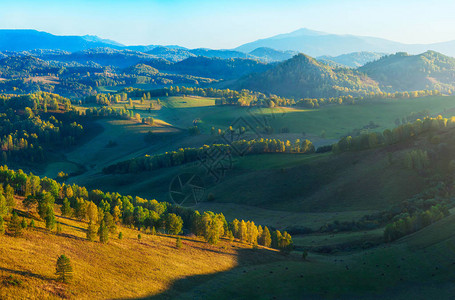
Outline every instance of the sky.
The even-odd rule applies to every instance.
[[[0,0],[0,29],[34,29],[58,35],[96,35],[103,38],[111,39],[126,45],[177,45],[193,48],[203,47],[217,49],[230,49],[255,40],[304,28],[338,34],[348,34],[379,37],[405,43],[428,43],[455,40],[455,0],[283,0],[279,1],[261,0],[132,0],[125,1],[113,0]]]

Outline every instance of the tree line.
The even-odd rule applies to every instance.
[[[105,167],[102,171],[107,174],[114,174],[135,173],[154,170],[162,168],[177,166],[188,163],[206,159],[206,153],[216,151],[227,154],[235,154],[235,149],[241,149],[243,155],[270,153],[296,153],[309,154],[315,152],[315,148],[311,141],[306,139],[302,141],[298,139],[292,143],[289,141],[284,142],[278,139],[261,139],[251,140],[242,140],[234,141],[232,145],[224,144],[205,145],[199,148],[180,148],[179,150],[156,155],[149,155],[124,161]]]
[[[447,207],[443,205],[438,204],[425,211],[401,218],[394,222],[386,226],[384,233],[384,237],[387,242],[390,242],[417,231],[438,221],[450,214]]]
[[[148,99],[159,97],[176,96],[190,96],[211,97],[216,98],[215,103],[217,105],[259,106],[264,107],[289,106],[295,106],[309,108],[318,108],[321,106],[332,104],[352,104],[383,99],[407,99],[442,95],[438,90],[424,90],[408,92],[396,92],[392,93],[382,92],[372,92],[359,96],[346,95],[337,97],[317,98],[307,98],[295,99],[282,97],[274,94],[257,92],[244,89],[240,90],[205,88],[177,86],[173,86],[160,89],[150,90],[144,90],[136,88],[125,88],[117,93],[121,95],[126,93],[128,97],[141,98],[145,97]],[[110,99],[117,99],[115,95],[111,95]]]
[[[3,232],[5,220],[9,220],[8,232],[13,235],[20,234],[20,225],[14,209],[16,204],[14,195],[24,196],[23,205],[29,211],[36,211],[45,224],[48,230],[52,230],[57,226],[54,209],[55,203],[60,205],[62,215],[80,220],[88,220],[88,226],[86,231],[87,239],[93,241],[98,237],[100,242],[105,243],[116,233],[118,225],[128,226],[144,232],[154,234],[160,232],[177,235],[183,231],[190,232],[205,239],[208,243],[215,244],[222,238],[235,239],[254,245],[262,245],[287,251],[292,249],[292,237],[286,232],[282,233],[278,230],[270,231],[267,227],[257,226],[252,221],[236,220],[228,223],[222,213],[217,214],[208,211],[201,214],[197,211],[181,207],[165,202],[144,199],[139,197],[125,196],[118,193],[105,193],[99,190],[88,191],[84,186],[61,184],[54,180],[46,177],[41,178],[32,174],[26,174],[22,170],[14,171],[5,166],[0,166],[0,231]]]
[[[333,152],[338,153],[349,151],[356,151],[370,149],[385,145],[389,145],[404,141],[421,134],[427,132],[437,131],[441,129],[455,127],[455,117],[448,118],[444,118],[440,115],[435,118],[427,117],[422,120],[418,119],[412,123],[407,123],[397,127],[392,130],[386,129],[382,133],[378,132],[368,133],[353,137],[349,136],[341,138],[332,148]]]

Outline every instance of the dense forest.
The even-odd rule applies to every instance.
[[[71,104],[69,100],[58,95],[46,93],[36,93],[34,94],[19,96],[0,96],[0,128],[2,155],[1,160],[5,163],[9,161],[18,161],[23,160],[32,162],[45,161],[47,150],[74,145],[84,132],[82,125],[77,123],[78,119],[78,114]]]

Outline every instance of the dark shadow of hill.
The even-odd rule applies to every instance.
[[[237,264],[235,267],[224,272],[191,276],[180,279],[173,282],[170,288],[162,293],[137,299],[143,300],[147,299],[151,300],[174,299],[179,299],[180,295],[202,284],[223,274],[246,267],[268,263],[283,260],[291,260],[296,259],[291,256],[287,256],[278,252],[265,249],[237,249]],[[204,299],[203,295],[201,295],[201,299]],[[247,272],[245,269],[242,274]]]

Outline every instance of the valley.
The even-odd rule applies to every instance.
[[[451,42],[420,44],[404,43],[365,36],[332,34],[304,29],[260,39],[229,49],[194,48],[165,43],[130,45],[90,35],[57,35],[35,30],[0,30],[0,299],[432,299],[451,299],[455,291],[455,154],[455,60]]]

